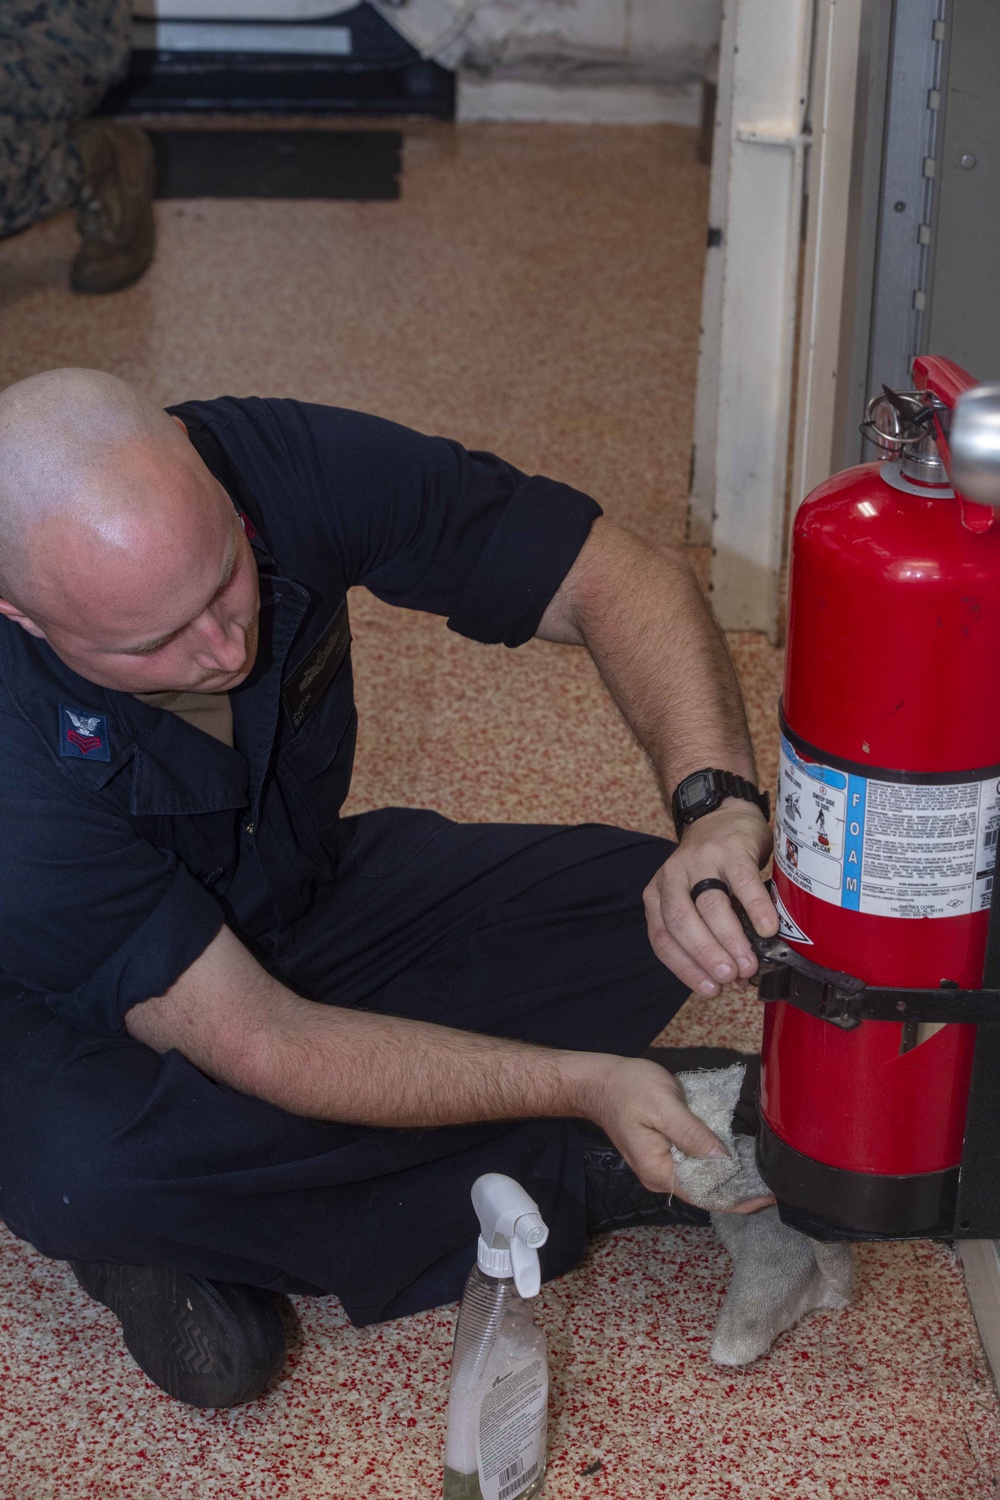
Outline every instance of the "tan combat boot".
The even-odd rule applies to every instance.
[[[148,136],[138,128],[93,117],[77,124],[72,133],[84,164],[85,182],[77,217],[82,244],[71,266],[70,285],[76,292],[105,293],[123,289],[138,280],[151,262],[154,250],[153,192],[154,188],[154,157]]]

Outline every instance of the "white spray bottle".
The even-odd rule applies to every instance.
[[[545,1334],[535,1323],[525,1299],[534,1298],[540,1287],[539,1247],[548,1239],[548,1231],[529,1195],[512,1178],[494,1172],[477,1178],[471,1196],[480,1221],[477,1262],[469,1274],[459,1312],[453,1356],[447,1423],[444,1486],[445,1500],[530,1500],[542,1487],[545,1473],[548,1375]]]

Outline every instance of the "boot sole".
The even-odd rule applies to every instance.
[[[163,1267],[144,1267],[72,1261],[71,1266],[83,1290],[112,1311],[121,1323],[125,1345],[134,1360],[153,1382],[173,1398],[199,1408],[227,1408],[255,1399],[282,1369],[286,1351],[284,1330],[274,1296],[260,1288],[209,1280]]]

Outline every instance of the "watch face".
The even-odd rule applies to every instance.
[[[711,799],[714,793],[714,785],[711,776],[705,772],[700,772],[686,779],[677,792],[681,806],[684,811],[688,811],[700,806]]]

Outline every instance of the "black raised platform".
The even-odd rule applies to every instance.
[[[292,129],[272,126],[265,129],[148,129],[156,164],[156,197],[161,198],[244,198],[397,200],[400,195],[400,176],[402,168],[402,133],[394,129]]]
[[[453,119],[455,106],[455,73],[425,59],[366,3],[332,16],[330,26],[350,30],[350,55],[241,52],[134,51],[127,76],[107,93],[98,112],[108,114],[161,113],[191,111],[417,114]]]

